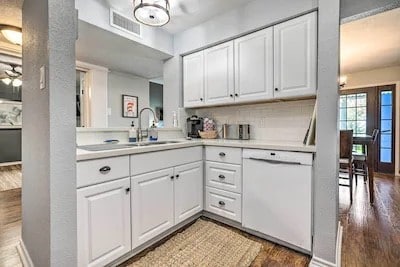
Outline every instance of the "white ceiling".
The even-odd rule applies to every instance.
[[[170,0],[170,14],[171,18],[169,23],[163,27],[168,33],[174,34],[185,30],[208,20],[211,18],[252,1],[254,0]],[[132,1],[128,0],[102,0],[108,2],[109,6],[123,13],[127,16],[133,16],[133,8]]]
[[[112,70],[135,74],[135,75],[147,78],[153,78],[162,76],[163,72],[163,60],[169,58],[170,56],[159,51],[137,43],[118,35],[112,33],[85,22],[79,20],[79,35],[76,44],[76,58],[81,61],[106,67]]]
[[[373,69],[400,65],[400,7],[393,10],[341,25],[341,45],[340,49],[341,56],[340,60],[341,66],[341,73],[344,74],[370,70]]]

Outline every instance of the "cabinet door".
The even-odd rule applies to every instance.
[[[274,26],[274,90],[274,97],[278,98],[316,95],[317,56],[317,41],[316,12],[314,12],[286,22]]]
[[[267,28],[267,29],[256,32],[237,39],[235,41],[235,94],[236,92],[235,102],[242,102],[271,99],[273,96],[273,32],[272,28]]]
[[[134,248],[155,237],[168,229],[174,225],[174,184],[174,177],[173,168],[157,171],[133,177],[131,182],[132,186],[132,241],[132,247]]]
[[[209,48],[204,51],[205,69],[205,94],[206,104],[226,104],[234,101],[234,75],[233,52],[233,41],[232,41]]]
[[[77,190],[77,211],[78,255],[78,266],[103,266],[123,255],[131,250],[130,208],[130,178],[123,179],[83,188]]]
[[[205,52],[201,51],[196,53],[188,55],[183,58],[183,77],[184,99],[184,107],[195,107],[200,106],[204,104],[204,53]]]
[[[203,162],[201,161],[199,162],[193,163],[180,166],[175,168],[175,224],[179,223],[201,211],[203,208]]]

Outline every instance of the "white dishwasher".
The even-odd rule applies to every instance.
[[[259,232],[273,238],[275,240],[310,252],[312,243],[312,171],[313,155],[308,153],[251,149],[245,149],[243,152],[243,200],[242,223],[243,227],[252,230]]]

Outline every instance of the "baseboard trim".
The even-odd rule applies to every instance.
[[[325,260],[314,255],[313,256],[309,264],[309,267],[341,267],[341,260],[342,242],[343,228],[340,222],[338,224],[337,234],[336,249],[336,254],[335,259],[336,257],[336,263],[333,263]]]
[[[21,239],[16,248],[20,257],[22,264],[25,267],[34,267],[34,265],[32,261],[24,243],[22,239]]]

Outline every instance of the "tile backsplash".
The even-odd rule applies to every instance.
[[[193,110],[195,114],[201,117],[208,117],[214,119],[217,125],[218,130],[222,129],[222,124],[250,124],[251,139],[262,140],[285,141],[302,142],[310,123],[315,103],[315,99],[303,100],[243,105],[237,106],[212,107]]]

